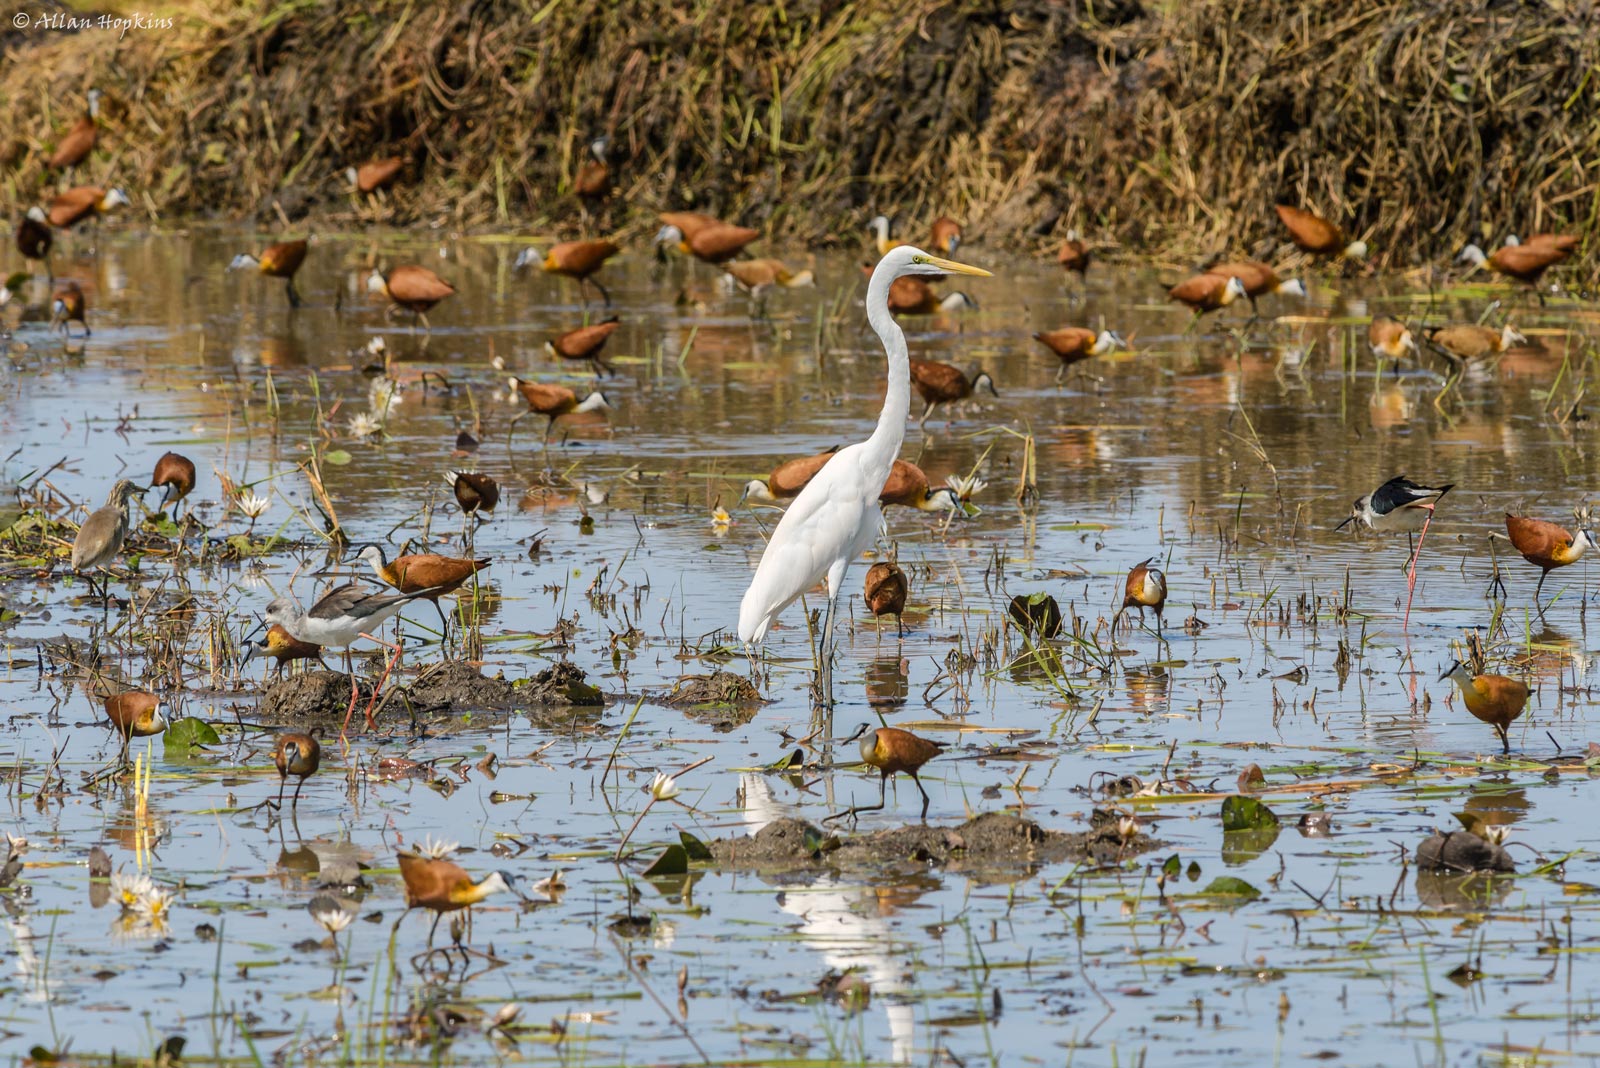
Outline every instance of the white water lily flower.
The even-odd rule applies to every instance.
[[[376,356],[381,356],[386,350],[387,346],[384,337],[380,335],[371,338],[364,349],[369,355]]]
[[[420,846],[415,847],[418,855],[434,859],[443,859],[454,853],[459,847],[459,842],[443,840],[436,841],[428,835]]]
[[[678,796],[680,790],[674,777],[663,773],[656,773],[650,787],[650,791],[655,801],[666,801]]]
[[[354,910],[346,908],[338,899],[326,894],[315,896],[308,904],[308,910],[315,922],[332,934],[338,934],[352,923],[356,915]]]
[[[728,527],[732,522],[732,516],[724,508],[719,505],[712,513],[712,522],[714,527]]]
[[[386,420],[403,399],[403,388],[400,383],[390,378],[381,377],[373,380],[369,386],[369,402],[374,417],[380,420]]]
[[[1137,818],[1123,817],[1118,821],[1118,834],[1125,841],[1130,841],[1139,835],[1140,826]]]
[[[946,485],[955,490],[959,500],[966,501],[987,487],[988,483],[977,476],[963,477],[952,474],[946,477]]]
[[[535,883],[531,887],[532,891],[554,899],[567,889],[563,871],[558,869],[549,876]]]
[[[259,518],[269,510],[271,503],[271,499],[251,492],[246,492],[240,494],[235,500],[241,512],[253,521]]]
[[[154,888],[148,876],[137,873],[129,875],[117,870],[111,876],[111,897],[124,911],[129,913],[137,911],[139,904]]]
[[[348,427],[349,433],[355,438],[364,439],[378,434],[382,429],[382,422],[375,416],[368,413],[358,413],[349,420]]]
[[[153,928],[160,930],[166,925],[170,918],[170,907],[175,895],[173,891],[157,887],[151,884],[139,900],[135,908],[140,917]]]

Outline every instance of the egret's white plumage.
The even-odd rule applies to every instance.
[[[871,438],[841,449],[795,498],[771,536],[753,580],[742,601],[737,632],[746,644],[759,644],[780,614],[805,592],[826,577],[829,603],[823,642],[824,692],[826,696],[834,604],[850,564],[872,541],[883,521],[878,499],[903,441],[910,400],[909,358],[904,334],[888,311],[888,292],[894,279],[904,276],[954,273],[987,276],[989,272],[949,261],[907,245],[891,249],[878,263],[869,282],[866,299],[868,321],[885,346],[888,367],[886,400]]]

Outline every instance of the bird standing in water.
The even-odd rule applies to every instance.
[[[1506,513],[1505,518],[1508,538],[1516,550],[1529,562],[1541,567],[1542,571],[1534,596],[1535,607],[1542,617],[1543,610],[1538,601],[1542,586],[1550,571],[1577,562],[1585,552],[1596,545],[1592,532],[1587,527],[1590,518],[1586,507],[1574,513],[1581,527],[1574,535],[1556,523]]]
[[[837,598],[849,566],[875,536],[883,521],[878,499],[904,438],[910,403],[909,358],[905,336],[888,311],[888,292],[895,279],[905,276],[953,273],[987,277],[990,272],[937,257],[913,247],[903,246],[892,250],[879,262],[869,282],[866,300],[868,321],[884,344],[888,366],[886,400],[871,438],[841,449],[801,491],[775,528],[740,607],[738,635],[746,645],[759,645],[784,609],[826,577],[828,602],[819,661],[818,704],[832,706],[832,640]]]
[[[1452,680],[1457,684],[1469,712],[1477,719],[1492,726],[1502,742],[1504,752],[1509,753],[1508,729],[1511,723],[1521,716],[1530,695],[1529,689],[1524,683],[1503,675],[1493,674],[1473,675],[1457,660],[1440,676],[1439,681]]]
[[[1404,624],[1408,623],[1416,577],[1416,569],[1421,547],[1439,499],[1453,488],[1453,484],[1436,487],[1424,486],[1414,483],[1402,476],[1395,476],[1371,493],[1355,500],[1351,514],[1334,529],[1339,530],[1355,520],[1367,528],[1382,532],[1400,531],[1421,532],[1411,553],[1408,568],[1408,596]]]
[[[827,818],[831,820],[884,808],[887,779],[897,772],[907,772],[916,785],[923,800],[920,818],[925,820],[930,800],[920,782],[919,773],[923,766],[944,750],[945,744],[923,738],[903,729],[888,727],[872,728],[864,722],[845,742],[860,740],[861,761],[880,772],[880,800],[877,805],[855,807]]]

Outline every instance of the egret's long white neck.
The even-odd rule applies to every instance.
[[[870,278],[866,300],[869,323],[885,346],[887,362],[887,387],[885,401],[879,420],[869,442],[872,460],[882,462],[883,478],[887,479],[892,462],[902,445],[909,412],[910,394],[908,349],[903,332],[888,310],[888,297],[893,272],[880,267]]]

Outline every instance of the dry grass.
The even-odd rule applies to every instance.
[[[586,141],[610,133],[621,195],[588,229],[642,227],[658,207],[699,207],[812,241],[857,240],[867,214],[896,213],[914,236],[932,215],[948,212],[969,222],[968,240],[1045,240],[1070,227],[1136,250],[1186,258],[1226,248],[1266,252],[1280,239],[1270,208],[1277,199],[1311,205],[1369,239],[1381,263],[1402,266],[1510,232],[1595,226],[1600,135],[1600,37],[1577,5],[1318,0],[1284,6],[1202,0],[1180,3],[930,0],[756,4],[651,0],[590,4],[488,0],[474,5],[292,4],[182,19],[174,32],[130,36],[116,49],[93,34],[0,36],[0,109],[15,120],[0,150],[0,194],[10,212],[43,197],[50,183],[41,163],[94,84],[114,98],[108,136],[88,175],[125,185],[151,212],[346,222],[358,216],[465,227],[575,225],[579,208],[567,190]],[[353,201],[338,177],[347,163],[399,151],[413,160],[409,184],[379,208]]]

